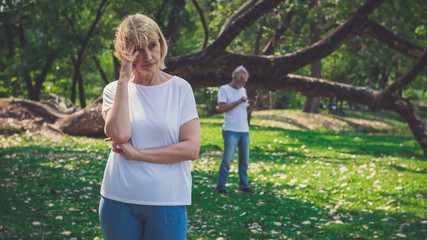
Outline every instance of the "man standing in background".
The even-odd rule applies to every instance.
[[[247,118],[248,114],[252,110],[256,103],[256,99],[248,99],[247,93],[244,87],[247,82],[249,77],[249,73],[243,66],[239,66],[232,72],[232,81],[228,84],[221,86],[218,95],[219,112],[224,113],[225,120],[223,126],[222,133],[224,141],[224,152],[222,161],[219,170],[219,179],[216,191],[221,194],[226,194],[226,184],[230,167],[237,147],[238,149],[238,156],[239,190],[248,193],[255,193],[252,189],[249,188],[248,181],[248,177],[247,173],[249,160],[249,127]]]

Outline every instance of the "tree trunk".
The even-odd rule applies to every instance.
[[[30,75],[28,74],[24,77],[25,81],[28,94],[28,98],[31,100],[37,101],[39,100],[37,94],[36,95],[33,89],[32,80],[32,79]]]
[[[5,118],[16,118],[20,120],[29,119],[41,118],[44,120],[41,122],[54,123],[60,119],[68,116],[69,115],[60,113],[55,109],[47,105],[37,101],[25,99],[0,99],[0,117]]]
[[[401,115],[407,122],[414,136],[420,145],[424,153],[424,156],[427,156],[427,129],[423,120],[415,110],[413,106],[409,100],[400,97],[393,100],[393,104],[394,106],[393,110]]]
[[[93,58],[93,59],[97,67],[103,81],[105,85],[108,85],[109,82],[107,77],[99,61],[96,57],[95,55]]]
[[[114,69],[114,80],[118,80],[119,78],[120,71],[121,65],[118,59],[113,55],[112,54],[113,59]]]
[[[77,89],[76,91],[77,83],[77,78],[75,76],[73,76],[73,80],[71,88],[71,94],[70,99],[71,101],[75,106],[76,102],[76,97]],[[74,72],[74,75],[77,75],[76,74],[76,72]]]
[[[108,1],[106,0],[102,0],[97,11],[97,12],[96,16],[87,33],[83,40],[79,38],[81,37],[77,36],[75,38],[80,39],[79,44],[80,42],[80,48],[77,55],[77,59],[75,59],[74,64],[74,69],[72,94],[71,101],[75,102],[75,84],[79,83],[79,95],[80,103],[82,107],[86,106],[85,97],[84,99],[83,80],[80,71],[80,67],[83,62],[83,59],[86,48],[89,42],[102,15],[108,3]]]
[[[105,122],[101,115],[102,105],[102,97],[100,97],[89,106],[65,118],[59,120],[55,125],[63,132],[71,135],[86,136],[104,136],[104,130],[103,132]]]
[[[78,71],[78,78],[77,76],[79,91],[79,99],[81,107],[81,108],[85,108],[86,107],[86,103],[84,90],[84,86],[82,76],[79,68]]]
[[[302,111],[308,113],[318,113],[318,109],[320,104],[320,98],[318,97],[313,97],[307,96],[306,99],[304,106]],[[311,76],[313,77],[320,78],[321,76],[321,61],[319,60],[314,62],[311,65]]]
[[[320,104],[320,98],[318,97],[308,97],[307,95],[302,111],[308,113],[318,113],[318,109]]]
[[[169,17],[168,22],[168,26],[167,24],[165,35],[166,33],[166,38],[171,45],[175,44],[176,37],[177,31],[179,24],[180,15],[185,4],[185,0],[174,0],[173,3],[172,12]]]
[[[320,33],[320,29],[323,25],[324,21],[323,17],[321,17],[316,19],[310,26],[312,36],[308,41],[311,46],[314,42],[318,42],[321,38]],[[318,113],[318,110],[320,101],[319,97],[316,97],[306,96],[306,98],[302,111],[308,113]],[[310,64],[311,72],[311,77],[320,78],[321,78],[321,60],[316,60]],[[320,6],[322,1],[318,0],[312,0],[310,6],[311,4],[311,8],[316,8]]]
[[[247,92],[248,98],[251,99],[255,98],[255,96],[258,96],[259,91],[257,89],[249,88],[248,87]],[[252,111],[251,110],[248,114],[247,118],[248,120],[248,124],[250,125]]]
[[[42,70],[38,76],[35,80],[35,85],[33,86],[32,80],[30,74],[26,75],[25,80],[29,97],[29,99],[37,101],[41,100],[40,99],[40,93],[43,86],[43,82],[45,81],[47,75],[50,70],[52,65],[54,62],[56,55],[56,51],[50,53],[46,60],[47,61],[43,67]]]
[[[274,108],[274,98],[273,93],[272,91],[268,91],[269,107],[270,110]]]

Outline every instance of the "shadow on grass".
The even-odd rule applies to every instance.
[[[74,238],[79,239],[83,236],[89,239],[102,236],[99,227],[97,209],[100,196],[99,191],[106,159],[105,153],[94,153],[83,151],[77,151],[60,147],[28,146],[30,147],[13,147],[0,150],[0,162],[2,166],[0,172],[2,177],[0,204],[2,213],[0,219],[1,224],[0,237],[4,239],[67,239]]]
[[[310,185],[303,187],[286,184],[277,184],[266,177],[264,181],[259,177],[252,185],[258,193],[251,195],[238,192],[238,174],[231,172],[228,181],[230,195],[222,196],[214,192],[220,160],[220,156],[215,156],[215,161],[210,160],[205,163],[211,164],[210,169],[205,171],[195,168],[193,172],[193,205],[188,207],[189,217],[189,239],[216,239],[220,237],[227,239],[390,239],[398,238],[426,239],[426,232],[422,224],[425,214],[409,210],[401,211],[397,206],[419,209],[423,209],[422,205],[411,203],[416,195],[425,198],[425,192],[420,190],[398,194],[379,193],[378,198],[396,198],[396,205],[389,203],[393,210],[373,208],[365,201],[374,201],[376,194],[367,192],[359,195],[355,193],[366,184],[349,191],[338,191],[330,186],[324,189],[316,189]],[[394,169],[401,171],[415,172],[408,168],[395,165],[382,165],[391,158],[400,157],[404,159],[417,158],[423,159],[421,150],[412,137],[376,134],[341,134],[288,130],[272,127],[257,127],[251,129],[250,163],[263,163],[262,168],[286,166],[292,165],[292,173],[287,173],[297,177],[304,169],[300,165],[319,160],[323,163],[345,165],[349,168],[361,161],[365,163],[376,163],[378,158],[386,159],[377,165],[377,169]],[[348,184],[355,184],[361,178],[349,176]],[[342,198],[346,200],[343,206],[338,200]],[[424,175],[425,170],[416,172]],[[275,169],[278,173],[283,174],[281,170]],[[298,171],[293,167],[298,165]],[[262,172],[266,175],[273,173]],[[358,207],[351,207],[354,203]],[[206,149],[213,148],[209,145]]]
[[[420,171],[409,169],[405,167],[393,165],[390,165],[389,167],[401,172],[409,171],[409,172],[417,174],[427,174],[426,168],[422,169],[424,170],[418,170]]]
[[[202,153],[212,151],[222,151],[222,148],[219,146],[215,144],[203,144],[202,146],[201,144],[200,151]]]
[[[269,144],[273,144],[272,139],[265,138],[261,137],[267,132],[277,132],[279,136],[291,139],[288,143],[284,143],[283,146],[277,147],[278,151],[287,151],[286,148],[300,148],[304,145],[306,149],[313,149],[324,152],[339,149],[341,153],[364,155],[371,155],[372,157],[390,155],[404,157],[414,157],[418,159],[427,159],[423,154],[422,149],[412,136],[401,136],[386,134],[371,134],[349,133],[345,134],[329,133],[322,133],[311,131],[288,130],[275,127],[259,127],[250,130],[253,136],[251,140],[251,147],[255,148],[258,145],[264,146]],[[257,141],[257,137],[262,140]]]
[[[302,190],[295,192],[297,186],[283,185],[279,186],[269,182],[261,182],[251,183],[255,186],[256,194],[246,194],[238,191],[238,179],[237,174],[232,174],[229,179],[228,196],[220,195],[213,191],[217,178],[217,172],[193,171],[194,182],[193,197],[193,205],[188,207],[189,223],[189,230],[188,239],[216,239],[220,237],[227,239],[361,239],[392,239],[398,236],[405,236],[411,239],[424,239],[426,235],[422,229],[422,218],[419,214],[411,213],[400,214],[396,213],[388,213],[380,210],[364,209],[358,211],[346,209],[337,203],[331,205],[331,200],[327,198],[328,194],[315,196],[309,201],[296,198],[296,194],[302,196]],[[306,192],[317,191],[308,186]]]

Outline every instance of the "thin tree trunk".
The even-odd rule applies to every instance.
[[[73,104],[76,105],[76,93],[77,81],[77,77],[74,77],[73,75],[73,80],[71,88],[71,95],[70,99]],[[76,73],[77,72],[73,73],[76,74]]]
[[[119,78],[120,69],[121,65],[118,59],[113,55],[112,54],[113,59],[114,69],[114,80],[118,80]]]
[[[179,25],[179,21],[181,12],[185,5],[185,0],[174,0],[173,2],[172,11],[171,15],[169,17],[168,24],[166,28],[166,39],[167,37],[169,43],[173,45],[176,41],[177,29]]]
[[[205,48],[208,44],[209,36],[209,30],[203,14],[203,10],[202,9],[196,0],[192,0],[192,2],[196,9],[199,15],[204,31],[204,40],[202,44],[201,49]]]
[[[31,100],[39,101],[38,100],[36,94],[34,92],[32,82],[31,76],[28,73],[24,78],[25,81],[28,94],[28,98]]]
[[[320,101],[319,97],[306,96],[306,100],[303,107],[302,111],[308,113],[318,113],[318,109],[319,107]],[[320,29],[323,25],[324,21],[325,22],[323,17],[321,17],[311,24],[310,28],[313,35],[311,39],[308,40],[309,44],[311,45],[321,39],[320,33]],[[313,62],[312,62],[310,66],[311,72],[311,77],[320,78],[321,78],[321,60],[317,60]],[[316,8],[321,6],[321,1],[319,0],[312,0],[310,9],[311,8]]]
[[[106,86],[109,82],[105,73],[103,70],[101,65],[98,59],[94,56],[93,59],[97,67],[103,81]]]
[[[313,97],[307,96],[306,99],[304,106],[302,111],[308,113],[318,113],[318,109],[320,104],[320,98],[318,97]],[[311,76],[313,77],[320,78],[321,76],[321,61],[319,60],[314,62],[311,65]]]
[[[77,74],[78,74],[77,81],[78,79],[79,95],[79,99],[81,107],[81,108],[85,108],[86,107],[86,103],[84,90],[84,86],[82,76],[79,68]]]

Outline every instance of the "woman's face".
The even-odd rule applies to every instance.
[[[154,40],[147,42],[147,44],[140,47],[136,47],[134,51],[138,51],[138,54],[133,64],[136,71],[143,74],[150,74],[154,72],[159,70],[161,58],[161,48],[159,40],[157,39],[158,40]]]

